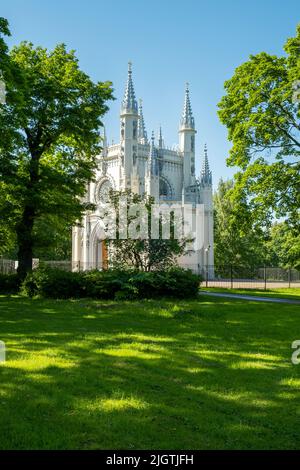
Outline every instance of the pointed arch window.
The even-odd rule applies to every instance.
[[[161,177],[159,181],[159,189],[160,199],[168,200],[172,199],[172,189],[170,184],[166,178],[162,177]]]

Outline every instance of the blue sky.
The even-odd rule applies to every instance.
[[[82,68],[95,80],[112,80],[117,101],[111,103],[109,112],[105,118],[108,138],[117,142],[119,137],[119,108],[125,85],[128,59],[133,62],[133,75],[136,94],[143,99],[144,113],[148,135],[154,130],[156,134],[161,123],[166,144],[170,146],[178,142],[178,125],[183,105],[185,81],[189,81],[192,106],[197,128],[196,153],[196,170],[199,174],[204,142],[208,145],[209,156],[215,185],[221,177],[230,177],[236,170],[226,167],[226,158],[230,144],[227,140],[227,131],[219,122],[217,114],[217,103],[223,95],[223,82],[232,76],[235,68],[247,59],[249,55],[264,51],[274,54],[283,55],[282,47],[287,37],[294,36],[297,23],[300,19],[300,5],[298,0],[187,0],[183,1],[173,0],[51,0],[0,0],[0,14],[9,20],[12,36],[8,44],[13,45],[25,39],[52,49],[57,43],[64,42],[68,48],[76,50]]]

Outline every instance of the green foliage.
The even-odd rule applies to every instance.
[[[121,290],[121,295],[129,294],[127,298],[158,298],[163,297],[186,298],[198,296],[200,280],[199,276],[194,274],[190,270],[186,270],[179,268],[172,268],[166,271],[139,272],[131,274],[126,285]]]
[[[41,47],[34,47],[31,43],[23,42],[18,46],[13,48],[9,54],[9,69],[15,71],[14,75],[19,77],[18,82],[7,80],[7,103],[1,107],[0,118],[0,219],[16,236],[18,248],[19,273],[22,278],[31,267],[34,247],[39,245],[38,226],[42,220],[47,220],[49,234],[63,222],[68,226],[74,224],[88,207],[84,199],[86,184],[92,179],[96,165],[96,157],[101,149],[101,141],[99,129],[102,125],[102,117],[107,110],[107,100],[112,99],[111,82],[103,82],[94,83],[80,68],[74,51],[68,51],[62,43],[50,51]]]
[[[188,298],[197,296],[201,279],[196,275],[189,271],[178,268],[174,268],[164,272],[149,272],[110,270],[102,271],[68,272],[57,269],[41,267],[28,274],[22,285],[21,292],[23,295],[31,297],[37,296],[60,299],[86,297],[104,299],[117,299],[154,298],[166,297],[181,298]]]
[[[18,276],[15,274],[4,274],[0,273],[0,294],[14,294],[18,292],[19,290],[20,284]]]
[[[21,294],[30,297],[38,296],[61,299],[84,297],[84,291],[83,278],[80,273],[64,271],[58,269],[41,267],[27,274],[27,275],[21,286]]]
[[[270,232],[270,238],[266,245],[266,248],[273,264],[286,268],[293,268],[300,269],[300,219],[299,217],[298,225],[292,224],[288,221],[278,222],[273,225]]]
[[[62,219],[59,214],[53,215],[49,215],[39,218],[35,223],[33,232],[35,241],[33,253],[34,253],[34,258],[38,258],[41,260],[66,260],[71,259],[72,253],[72,228],[68,220]]]
[[[108,299],[114,299],[117,293],[124,289],[127,284],[128,280],[130,276],[130,271],[112,270],[98,271],[99,270],[87,271],[81,274],[82,281],[85,289],[85,293],[86,297]]]
[[[163,271],[177,265],[178,257],[188,252],[188,245],[191,240],[187,237],[175,238],[175,231],[174,214],[170,213],[170,220],[167,215],[162,215],[159,227],[159,238],[152,238],[151,230],[154,217],[152,210],[154,199],[152,196],[133,194],[130,190],[120,191],[111,190],[109,196],[108,202],[114,207],[116,214],[116,234],[111,238],[106,239],[109,255],[109,265],[115,268],[126,269],[129,267],[143,271],[159,270]],[[128,229],[130,223],[135,222],[139,228],[139,220],[140,215],[133,215],[130,211],[134,204],[142,204],[146,209],[146,214],[145,216],[148,229],[147,234],[148,238],[137,237],[136,239],[131,238]],[[127,238],[123,239],[120,235],[121,227],[119,212],[120,198],[127,198],[127,218],[128,222],[127,233]],[[168,228],[170,235],[168,239],[163,237],[163,230]]]
[[[242,171],[236,174],[235,195],[237,200],[242,199],[246,196],[250,197],[249,201],[256,218],[260,217],[263,222],[271,218],[274,214],[278,217],[287,216],[292,222],[297,215],[300,205],[300,100],[294,100],[294,80],[300,80],[300,24],[296,36],[288,40],[285,46],[286,57],[272,56],[264,52],[250,57],[248,61],[237,68],[232,78],[225,82],[225,88],[226,94],[219,104],[219,116],[222,123],[227,126],[229,140],[233,143],[227,163],[231,166],[239,166]]]
[[[268,235],[259,226],[254,219],[248,206],[246,198],[238,201],[232,196],[235,188],[233,180],[224,181],[220,180],[217,190],[214,195],[214,249],[215,265],[220,266],[238,265],[245,267],[258,266],[263,265],[266,260],[265,242]]]
[[[262,218],[256,218],[257,213],[252,211],[246,196],[237,200],[235,192],[235,183],[231,180],[225,181],[220,180],[217,190],[214,195],[214,230],[215,266],[226,266],[225,273],[229,274],[229,265],[237,265],[246,268],[261,266],[277,266],[285,268],[300,268],[300,223],[294,218],[293,222],[287,220],[270,224],[262,229],[260,222]]]

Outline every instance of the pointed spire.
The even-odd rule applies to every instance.
[[[140,142],[140,143],[145,144],[148,142],[147,134],[146,130],[145,125],[143,114],[142,104],[142,100],[140,98],[139,103],[139,111],[138,130],[138,138]]]
[[[103,126],[103,148],[106,148],[107,146],[107,140],[106,129],[104,125]]]
[[[204,150],[204,158],[200,175],[200,183],[203,185],[211,185],[212,183],[212,173],[210,170],[208,158],[207,147],[207,146],[205,143]]]
[[[137,102],[135,96],[134,88],[132,78],[132,63],[128,61],[128,76],[125,90],[124,97],[122,102],[121,111],[124,113],[138,113],[138,107]]]
[[[159,132],[159,148],[163,148],[163,142],[162,133],[162,129],[160,125]]]
[[[157,158],[157,154],[155,146],[155,142],[154,131],[152,131],[150,146],[149,161],[149,168],[151,175],[153,175],[157,176],[159,172],[158,162]]]
[[[189,85],[190,84],[186,83],[185,96],[184,106],[181,121],[181,128],[189,128],[194,129],[195,127],[194,118],[192,112],[190,100],[189,91]]]
[[[103,128],[102,145],[102,155],[105,156],[107,155],[108,143],[107,139],[106,130],[105,126],[103,124]]]

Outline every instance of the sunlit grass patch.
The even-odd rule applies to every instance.
[[[0,422],[5,424],[5,433],[0,434],[0,449],[144,449],[224,449],[298,448],[300,440],[299,420],[300,412],[299,399],[300,367],[291,364],[291,341],[300,338],[299,307],[291,305],[273,305],[201,296],[200,300],[186,301],[107,302],[85,300],[63,301],[33,300],[2,297],[0,299],[0,338],[7,345],[7,361],[0,366]]]

